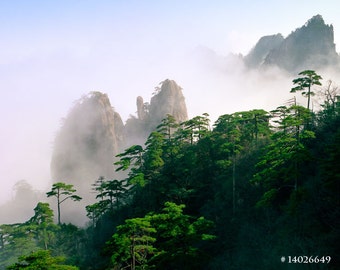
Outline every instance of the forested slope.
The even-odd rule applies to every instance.
[[[97,195],[97,202],[86,207],[90,222],[86,228],[79,228],[71,224],[54,224],[52,211],[47,203],[39,203],[35,209],[35,215],[25,223],[5,225],[0,225],[0,247],[1,269],[11,264],[11,269],[21,269],[23,264],[30,264],[29,260],[14,264],[18,256],[45,248],[51,253],[39,253],[37,257],[50,264],[49,256],[65,256],[64,264],[74,265],[82,269],[296,269],[307,267],[297,260],[297,256],[307,256],[308,269],[339,269],[339,190],[340,170],[339,166],[340,150],[340,106],[337,99],[339,94],[338,88],[331,83],[320,88],[323,99],[320,111],[315,112],[296,103],[295,98],[270,112],[258,109],[223,115],[214,123],[210,123],[208,113],[178,124],[170,114],[148,138],[144,146],[134,145],[118,155],[119,160],[112,169],[129,172],[126,179],[100,179],[94,183],[93,188]],[[309,80],[309,95],[317,83]],[[55,269],[68,269],[57,262],[53,262]],[[64,198],[76,193],[74,189],[69,189]],[[301,84],[304,91],[308,86]]]

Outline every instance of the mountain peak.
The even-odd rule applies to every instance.
[[[188,120],[188,115],[184,95],[183,97],[182,89],[174,80],[166,79],[159,83],[154,92],[150,102],[145,102],[141,96],[138,96],[136,101],[137,109],[137,118],[132,116],[127,121],[125,127],[125,138],[127,146],[134,144],[143,144],[147,138],[147,137],[161,122],[169,114],[173,116],[177,122],[182,122]]]
[[[161,87],[159,89],[158,93],[154,95],[151,99],[150,104],[150,115],[152,115],[153,121],[157,126],[166,116],[168,114],[172,115],[178,122],[182,122],[188,119],[187,110],[183,94],[182,93],[182,88],[173,80],[167,79],[160,83]]]
[[[251,67],[255,67],[261,65],[266,57],[270,51],[276,48],[281,45],[284,39],[284,38],[281,33],[274,35],[263,36],[251,50],[249,54],[244,59],[247,66]]]
[[[285,38],[278,38],[277,35],[262,37],[256,45],[245,58],[245,63],[250,67],[257,67],[276,66],[289,72],[295,73],[304,69],[319,69],[325,67],[338,66],[340,62],[339,56],[336,52],[334,41],[334,35],[333,26],[325,24],[323,17],[320,15],[315,15],[305,23],[302,27],[298,28]]]
[[[315,24],[319,24],[326,25],[324,20],[323,17],[319,14],[314,16],[305,23],[305,27],[307,27]]]

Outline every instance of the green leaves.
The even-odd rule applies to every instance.
[[[197,255],[198,248],[193,246],[198,242],[212,240],[216,236],[207,233],[213,225],[213,223],[201,217],[195,220],[191,216],[183,214],[184,204],[178,205],[171,202],[166,202],[161,213],[150,213],[142,218],[134,218],[125,220],[125,224],[121,225],[117,227],[117,232],[113,235],[111,240],[108,244],[112,251],[112,260],[113,264],[132,268],[138,265],[145,267],[156,264],[158,269],[161,269],[172,264],[176,260],[185,256],[187,260]]]
[[[311,91],[311,87],[314,85],[318,85],[321,86],[321,84],[320,80],[323,78],[319,75],[313,70],[305,70],[297,74],[302,77],[300,77],[293,80],[293,84],[298,86],[293,87],[290,92],[294,93],[298,91],[302,91],[302,95],[308,98],[307,108],[309,111],[310,107],[310,97],[314,95],[314,92]]]
[[[304,144],[315,137],[315,133],[305,128],[305,124],[310,118],[310,111],[303,107],[297,105],[293,105],[289,107],[282,106],[274,111],[276,117],[277,131],[271,136],[272,142],[267,145],[265,154],[260,159],[256,166],[258,172],[253,177],[252,183],[261,183],[265,191],[257,206],[269,205],[280,192],[287,195],[281,197],[281,203],[288,198],[290,192],[287,194],[287,190],[296,190],[300,184],[301,178],[299,171],[299,166],[309,158],[308,152]]]
[[[73,194],[77,190],[72,187],[74,186],[70,184],[66,184],[62,182],[57,182],[59,183],[54,183],[52,186],[52,190],[46,193],[47,197],[56,196],[54,197],[61,198],[61,195],[67,196],[66,197],[60,200],[60,203],[70,198],[71,200],[78,201],[82,199],[80,196]]]
[[[127,170],[131,168],[131,166],[136,167],[142,165],[142,156],[144,151],[141,145],[134,145],[126,149],[123,153],[116,155],[121,159],[113,164],[118,165],[120,166],[116,169],[116,171]]]
[[[33,225],[37,240],[42,248],[47,249],[50,243],[54,238],[54,234],[56,229],[56,225],[53,222],[53,211],[50,207],[48,203],[45,203],[39,202],[35,208],[34,209],[35,215],[27,222],[32,225]]]
[[[264,193],[261,199],[261,200],[256,203],[256,207],[262,207],[271,205],[271,204],[274,200],[278,192],[278,190],[274,188],[272,188]]]
[[[321,85],[320,79],[321,81],[322,77],[319,75],[313,70],[305,70],[301,72],[297,75],[303,76],[293,80],[293,83],[297,85],[297,86],[291,89],[292,94],[293,93],[297,91],[300,91],[313,85]]]
[[[23,269],[32,270],[38,270],[36,269],[43,270],[76,270],[79,268],[78,267],[59,264],[65,260],[61,257],[53,257],[50,255],[50,251],[44,250],[39,250],[37,251],[32,253],[28,255],[19,257],[19,261],[16,263],[12,265],[7,268],[9,270],[19,270]]]
[[[34,209],[35,215],[29,221],[38,224],[45,224],[43,223],[52,224],[53,222],[53,211],[50,207],[48,203],[45,203],[39,202],[35,208]]]
[[[130,185],[136,185],[145,186],[144,175],[141,171],[143,167],[144,163],[144,156],[145,150],[139,145],[133,145],[127,149],[122,153],[117,155],[120,159],[119,161],[114,163],[114,165],[118,165],[119,167],[115,170],[117,171],[121,171],[121,170],[125,171],[129,170],[129,176],[126,180],[126,182]]]
[[[114,251],[111,258],[113,265],[124,265],[127,267],[131,266],[131,269],[135,269],[135,265],[139,265],[143,266],[147,265],[148,260],[150,256],[156,252],[156,249],[152,245],[156,240],[152,235],[157,231],[152,227],[149,220],[145,218],[134,218],[125,220],[125,224],[121,225],[117,227],[117,231],[112,237],[110,244],[111,247]]]
[[[96,199],[100,199],[99,201],[91,205],[86,205],[87,216],[91,219],[94,227],[99,218],[105,213],[110,210],[113,214],[114,208],[118,209],[123,200],[127,197],[127,193],[128,191],[125,180],[105,180],[104,177],[100,177],[93,185],[95,187],[94,190],[99,193],[96,195]]]
[[[172,138],[174,133],[177,129],[179,126],[179,125],[176,121],[176,120],[172,115],[168,114],[167,114],[166,118],[164,118],[161,122],[161,124],[156,127],[157,131],[163,134],[167,140],[171,141]]]
[[[256,109],[254,110],[237,112],[229,115],[228,114],[220,116],[214,125],[213,133],[218,134],[223,134],[225,143],[229,142],[236,143],[240,145],[239,150],[241,150],[241,146],[246,147],[254,143],[256,144],[260,138],[266,137],[271,133],[269,125],[269,113],[263,110]]]
[[[163,152],[164,136],[162,133],[158,132],[155,131],[150,134],[146,142],[146,152],[144,157],[145,161],[144,165],[148,171],[155,171],[155,172],[161,167],[164,165],[164,161],[162,157]]]
[[[0,225],[0,267],[2,270],[6,266],[11,265],[10,269],[79,269],[74,267],[70,267],[65,265],[58,265],[63,259],[51,257],[48,249],[53,250],[54,254],[61,254],[60,251],[65,250],[65,246],[72,245],[73,251],[77,249],[76,242],[78,237],[74,231],[65,239],[63,239],[63,227],[58,226],[53,223],[53,212],[50,208],[48,203],[39,202],[34,209],[34,216],[27,221],[22,223],[7,225]],[[19,257],[20,255],[19,262],[15,263]]]
[[[51,197],[53,196],[57,198],[58,218],[58,223],[60,226],[61,222],[61,218],[60,207],[61,203],[62,203],[68,199],[70,199],[74,201],[80,201],[82,198],[74,193],[77,191],[73,187],[73,185],[64,183],[62,182],[57,182],[52,185],[52,190],[46,193],[47,197]]]

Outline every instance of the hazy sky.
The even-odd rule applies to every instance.
[[[76,0],[21,0],[0,0],[0,119],[1,123],[0,144],[0,203],[10,196],[13,184],[23,178],[39,189],[49,188],[50,182],[49,167],[54,137],[60,126],[60,119],[66,116],[74,101],[90,91],[97,90],[108,94],[112,104],[125,120],[136,111],[136,96],[141,95],[148,101],[156,85],[167,78],[175,80],[183,89],[190,117],[207,112],[214,118],[225,113],[264,106],[270,104],[270,96],[259,91],[247,99],[241,90],[251,92],[250,84],[244,84],[244,78],[232,80],[226,73],[232,71],[233,67],[226,68],[222,58],[231,52],[246,54],[261,36],[280,33],[286,36],[316,14],[321,14],[327,24],[333,24],[335,31],[335,43],[340,47],[340,4],[338,0],[282,0],[278,1],[244,0],[233,1],[195,0],[182,1]],[[206,61],[205,54],[210,55],[209,50],[218,54],[217,62]],[[273,84],[258,80],[259,88],[271,88]],[[278,74],[268,74],[274,81]],[[290,80],[286,86],[289,93]],[[253,77],[251,85],[257,81]]]

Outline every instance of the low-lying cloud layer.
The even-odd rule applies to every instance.
[[[178,62],[173,59],[164,59],[165,71],[158,71],[161,67],[140,70],[137,75],[137,69],[125,67],[127,72],[131,72],[133,80],[123,82],[111,77],[106,73],[108,77],[104,82],[110,84],[113,89],[99,89],[108,93],[112,104],[126,121],[129,114],[135,114],[135,99],[142,89],[151,95],[155,86],[161,81],[167,78],[174,79],[183,89],[190,118],[208,112],[212,123],[222,114],[258,108],[259,109],[271,110],[284,103],[294,95],[289,92],[292,86],[292,80],[294,76],[276,68],[272,68],[264,70],[249,70],[245,68],[239,56],[232,55],[221,56],[206,48],[200,47],[183,56]],[[2,204],[11,199],[16,199],[13,205],[9,202],[1,207],[0,223],[7,222],[16,222],[26,216],[28,218],[38,200],[47,200],[44,194],[51,186],[53,180],[50,175],[50,164],[54,138],[56,133],[60,126],[60,120],[72,106],[72,102],[82,96],[81,90],[93,90],[85,85],[89,80],[85,77],[82,85],[76,87],[77,91],[70,93],[64,97],[58,96],[58,87],[66,87],[61,70],[55,73],[58,79],[53,78],[52,83],[57,82],[57,89],[48,82],[50,77],[44,78],[39,87],[44,83],[52,94],[48,97],[40,92],[31,94],[35,97],[27,102],[32,102],[36,99],[36,104],[25,104],[25,101],[18,98],[18,102],[11,101],[12,107],[8,106],[9,114],[5,126],[10,127],[2,132],[2,153],[7,153],[1,171],[2,182],[1,199]],[[32,190],[41,190],[22,198],[23,193],[16,195],[13,189],[15,183],[21,180],[25,180],[32,185]],[[33,80],[37,80],[37,73],[41,68],[30,71],[34,76]],[[25,203],[18,203],[18,199],[24,199]],[[95,77],[91,82],[96,79],[100,82],[101,78]],[[326,80],[329,75],[325,75],[320,72]],[[70,76],[65,76],[65,80],[70,80]],[[74,82],[68,87],[75,87]],[[304,103],[303,99],[297,96],[299,100]],[[141,77],[145,73],[145,80]]]
[[[272,110],[294,96],[289,93],[292,86],[292,79],[296,76],[275,68],[256,70],[247,70],[238,55],[230,55],[218,45],[212,34],[212,28],[200,22],[190,28],[190,16],[183,16],[185,21],[177,20],[175,25],[163,22],[164,27],[153,20],[146,22],[140,29],[138,20],[133,21],[133,16],[138,15],[136,9],[132,14],[128,8],[124,14],[129,18],[115,17],[110,14],[102,17],[108,22],[99,21],[93,25],[91,29],[83,28],[74,37],[64,22],[61,27],[54,25],[52,30],[45,26],[40,32],[23,33],[16,29],[12,30],[16,40],[5,40],[0,46],[0,81],[2,82],[0,106],[0,120],[2,127],[0,135],[0,183],[0,223],[18,222],[30,217],[37,202],[46,199],[45,193],[55,180],[51,178],[50,165],[55,135],[60,127],[61,119],[66,116],[75,101],[91,91],[100,91],[108,94],[111,104],[124,120],[136,112],[136,96],[142,96],[146,102],[151,98],[154,87],[167,78],[174,80],[182,87],[190,118],[203,113],[209,113],[212,124],[222,114],[253,109]],[[244,44],[254,39],[255,31],[250,34],[240,34],[237,30],[229,32],[222,32],[215,36],[225,35],[224,45],[228,46],[236,52],[249,51],[254,44]],[[323,82],[330,79],[339,84],[339,74],[335,72],[316,70],[324,78]],[[24,179],[31,187],[25,187],[26,192],[16,192],[15,184]],[[169,22],[173,15],[157,12],[157,20],[169,16]],[[212,13],[207,17],[211,22],[214,9],[206,11]],[[212,44],[216,45],[213,50],[206,47]],[[306,101],[297,94],[298,101]],[[105,27],[97,27],[102,23],[106,23]],[[224,19],[226,14],[218,13]],[[220,27],[217,18],[215,24]],[[232,38],[233,44],[227,44]],[[53,35],[48,34],[54,29]],[[236,44],[238,39],[242,44]],[[13,42],[16,46],[10,47]],[[199,44],[205,44],[195,48]]]

